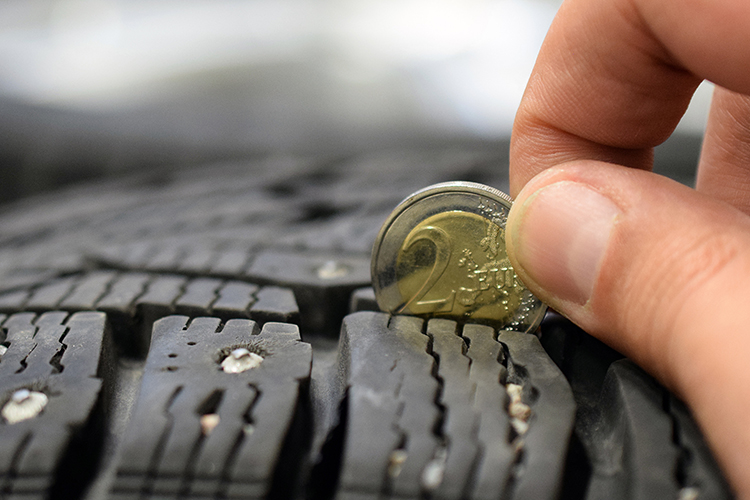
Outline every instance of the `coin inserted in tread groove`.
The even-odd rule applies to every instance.
[[[509,196],[491,187],[471,182],[450,182],[430,186],[414,193],[401,202],[386,220],[375,241],[371,266],[373,285],[378,305],[384,311],[393,314],[409,314],[430,317],[437,316],[463,320],[491,321],[500,327],[525,332],[534,332],[544,316],[547,307],[527,289],[512,268],[505,249],[505,225],[512,202]]]

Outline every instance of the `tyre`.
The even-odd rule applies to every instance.
[[[370,247],[383,219],[404,196],[428,184],[457,179],[483,182],[507,190],[507,178],[501,177],[506,150],[475,148],[396,151],[340,158],[272,156],[245,162],[152,172],[80,185],[13,203],[0,214],[0,497],[9,499],[292,498],[578,499],[732,498],[727,486],[686,407],[632,363],[551,312],[536,336],[447,320],[388,315],[377,311],[369,277]]]

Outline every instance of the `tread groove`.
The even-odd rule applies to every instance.
[[[471,359],[466,354],[466,342],[460,335],[460,329],[454,321],[431,319],[428,324],[427,332],[432,338],[432,350],[439,357],[438,374],[443,379],[443,390],[441,396],[441,402],[444,407],[445,418],[442,431],[447,443],[447,453],[443,467],[443,479],[435,490],[439,498],[470,498],[471,478],[471,471],[476,469],[479,458],[478,425],[478,416],[473,408],[475,385],[469,378]]]

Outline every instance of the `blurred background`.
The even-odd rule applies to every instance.
[[[6,201],[84,179],[167,165],[180,165],[277,153],[346,154],[372,150],[452,144],[493,143],[506,146],[515,112],[542,41],[560,0],[162,0],[4,0],[0,7],[0,197]],[[703,85],[675,135],[657,154],[658,167],[689,184],[712,91]]]

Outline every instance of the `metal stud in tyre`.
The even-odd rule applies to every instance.
[[[185,316],[170,316],[160,320],[155,324],[140,395],[122,445],[112,495],[118,499],[171,496],[187,498],[264,498],[270,494],[277,474],[294,471],[302,459],[300,447],[284,455],[285,446],[299,446],[288,442],[295,426],[306,425],[297,418],[299,406],[304,404],[311,366],[311,347],[301,341],[296,325],[269,322],[261,330],[255,322],[248,320],[231,320],[222,325],[218,318],[198,318],[189,322]],[[222,369],[222,362],[238,349],[244,349],[261,358],[262,362],[247,370],[227,371]],[[282,489],[292,483],[275,485]]]

